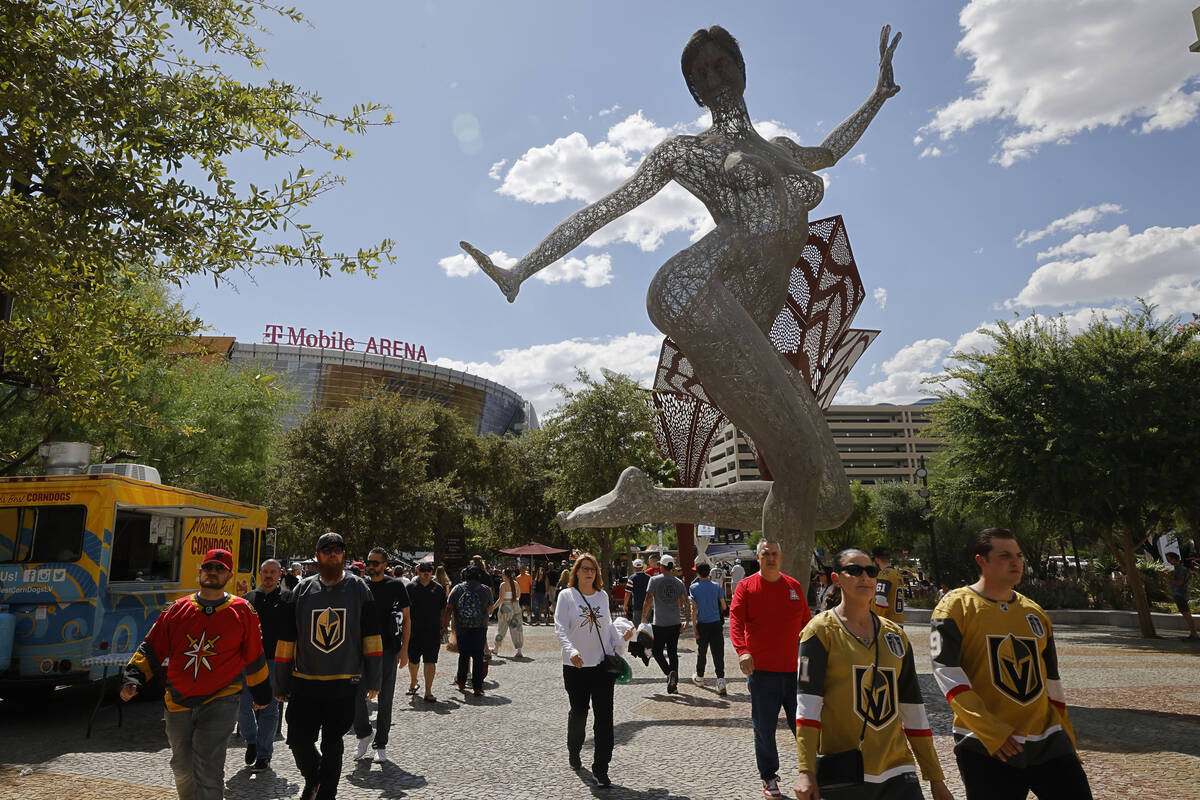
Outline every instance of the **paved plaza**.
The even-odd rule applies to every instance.
[[[354,737],[349,735],[340,798],[485,798],[489,800],[600,797],[616,800],[688,800],[762,797],[754,763],[746,680],[735,670],[732,649],[726,650],[731,676],[728,698],[718,697],[711,677],[703,689],[681,679],[679,695],[668,695],[657,669],[636,663],[634,681],[616,691],[616,748],[611,769],[612,789],[595,789],[586,770],[577,775],[568,768],[565,747],[566,703],[557,643],[550,627],[526,627],[526,659],[493,659],[485,698],[463,698],[450,683],[455,656],[443,657],[435,688],[441,703],[431,706],[398,693],[389,764],[353,763]],[[1172,800],[1200,799],[1200,647],[1171,638],[1147,642],[1128,630],[1103,627],[1064,627],[1057,630],[1064,681],[1085,764],[1097,799],[1139,797]],[[127,707],[120,729],[113,708],[101,709],[91,739],[83,737],[94,694],[91,690],[62,690],[45,706],[21,708],[0,702],[0,799],[166,800],[174,797],[160,702],[139,702]],[[252,774],[243,764],[243,747],[231,739],[226,770],[228,799],[296,798],[302,783],[286,745],[278,742],[270,773]],[[938,749],[956,797],[963,798],[950,750],[950,711],[930,675],[926,626],[909,625]],[[796,775],[794,744],[781,728],[782,783],[789,788]],[[694,641],[685,636],[680,677],[690,676],[694,665]],[[590,764],[590,733],[582,760]]]

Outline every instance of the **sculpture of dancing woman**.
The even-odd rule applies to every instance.
[[[750,435],[775,477],[762,509],[762,529],[766,538],[796,544],[785,549],[792,575],[806,580],[819,502],[827,516],[844,517],[851,508],[847,482],[822,412],[801,375],[778,354],[768,335],[787,298],[791,271],[807,241],[809,213],[823,197],[823,180],[814,172],[834,165],[853,147],[883,104],[900,90],[893,78],[892,58],[901,34],[889,43],[890,25],[881,30],[879,82],[867,101],[816,147],[802,147],[783,136],[767,141],[754,130],[744,100],[745,66],[737,41],[720,25],[697,31],[685,46],[681,61],[686,83],[697,103],[711,110],[713,126],[698,135],[675,135],[655,147],[626,182],[602,199],[574,213],[509,270],[496,267],[487,255],[465,242],[460,243],[512,303],[523,281],[571,251],[602,227],[651,198],[673,180],[701,200],[713,216],[717,228],[668,260],[653,278],[646,299],[651,322],[680,346],[712,400],[734,424]]]

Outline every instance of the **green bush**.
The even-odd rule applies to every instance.
[[[1035,601],[1045,609],[1085,609],[1090,607],[1088,587],[1076,580],[1044,579],[1027,579],[1016,587],[1017,591]]]

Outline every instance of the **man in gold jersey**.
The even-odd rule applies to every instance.
[[[1050,620],[1039,605],[1014,591],[1022,576],[1024,560],[1014,536],[1007,529],[989,528],[977,534],[974,552],[981,576],[975,584],[950,591],[932,612],[930,645],[935,677],[954,712],[955,755],[969,800],[1024,800],[1030,790],[1041,800],[1092,800],[1087,778],[1075,749],[1075,742],[1065,703]]]
[[[903,576],[897,569],[891,566],[891,550],[881,546],[872,550],[872,560],[879,569],[879,573],[876,579],[876,596],[873,610],[879,616],[904,625],[904,609],[903,588],[905,584]]]

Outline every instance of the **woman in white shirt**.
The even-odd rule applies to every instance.
[[[613,712],[615,676],[607,671],[603,664],[604,655],[616,654],[633,633],[633,626],[622,632],[615,626],[609,612],[609,597],[603,589],[604,584],[597,559],[589,553],[582,553],[576,560],[570,572],[566,588],[559,593],[554,614],[555,631],[562,647],[564,684],[569,698],[567,741],[570,766],[577,770],[581,768],[581,751],[585,735],[589,703],[592,709],[595,745],[592,770],[597,786],[606,787],[610,785],[608,770],[614,743]]]

